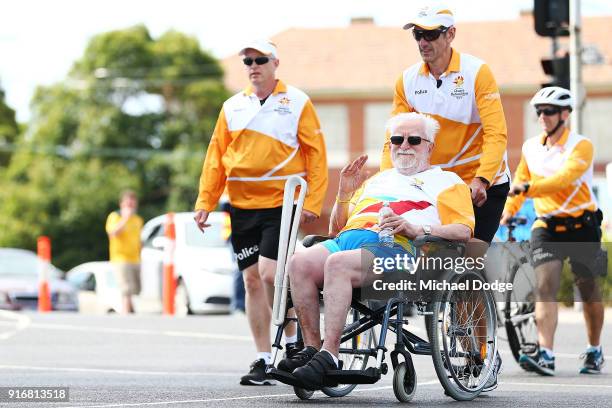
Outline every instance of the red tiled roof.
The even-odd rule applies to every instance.
[[[362,23],[340,28],[291,28],[276,35],[271,39],[278,45],[280,64],[277,77],[314,95],[360,93],[388,94],[392,91],[395,81],[406,67],[421,60],[410,32],[397,27],[385,27]],[[535,34],[532,15],[525,15],[518,19],[509,21],[469,22],[457,24],[457,35],[453,45],[458,51],[469,53],[483,59],[490,65],[501,88],[506,92],[526,90],[531,92],[547,79],[540,66],[540,58],[550,55],[551,40]],[[583,78],[587,85],[598,87],[604,85],[609,89],[612,85],[612,43],[609,39],[612,16],[583,18],[583,45],[595,44],[606,60],[604,65],[584,66]],[[233,55],[222,61],[226,74],[225,81],[230,90],[241,90],[246,85],[246,77],[238,55]],[[562,38],[561,43],[567,43],[567,38]]]

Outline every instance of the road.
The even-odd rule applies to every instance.
[[[10,408],[29,407],[186,407],[212,406],[233,407],[267,407],[304,406],[289,386],[246,387],[237,384],[255,355],[245,315],[176,318],[152,315],[119,316],[115,315],[101,316],[59,313],[39,314],[19,314],[0,311],[0,386],[66,386],[70,388],[70,402],[52,403],[0,403]],[[578,375],[579,356],[587,342],[580,314],[567,310],[562,313],[557,338],[557,376],[550,378],[524,373],[513,360],[506,343],[500,340],[504,362],[500,385],[497,390],[462,406],[488,407],[545,406],[566,407],[596,407],[609,406],[612,399],[612,376],[607,370],[603,375],[591,376]],[[308,406],[398,406],[391,385],[392,376],[388,374],[377,384],[358,387],[347,397],[331,399],[318,392]],[[429,356],[414,356],[418,378],[418,390],[412,405],[426,408],[459,404],[444,395]],[[612,309],[608,314],[603,335],[605,351],[612,350]],[[424,332],[422,318],[413,318],[410,323],[417,334]]]

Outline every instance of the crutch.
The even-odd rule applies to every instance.
[[[277,264],[274,287],[275,285],[273,308],[273,324],[280,327],[284,324],[287,304],[287,295],[289,284],[289,273],[288,258],[294,253],[303,205],[307,190],[307,183],[302,177],[296,176],[290,176],[285,185],[283,204],[280,229]],[[296,209],[292,224],[291,221],[295,196],[295,191],[299,185],[300,190],[296,205]],[[274,348],[274,352],[272,362],[276,360],[278,348]]]

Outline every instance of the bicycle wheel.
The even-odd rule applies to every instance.
[[[373,340],[373,329],[370,329],[340,344],[340,349],[339,360],[342,361],[342,370],[365,370],[368,362],[369,356],[366,351],[371,348]],[[340,384],[335,387],[324,387],[321,391],[326,395],[332,397],[340,397],[348,395],[358,384]],[[362,315],[356,310],[351,308],[347,316],[347,326],[359,320]]]
[[[509,280],[513,285],[513,290],[506,293],[504,305],[504,324],[506,331],[510,348],[515,359],[518,363],[521,354],[534,355],[538,349],[538,335],[535,317],[535,306],[534,297],[536,281],[534,277],[523,268],[523,264],[515,263],[511,268]]]
[[[476,289],[475,282],[484,282],[483,278],[475,272],[468,272],[457,274],[451,271],[447,277],[446,282],[467,285],[468,290],[444,290],[436,294],[433,306],[433,314],[430,323],[431,343],[433,364],[440,382],[447,394],[456,400],[463,401],[472,400],[480,394],[493,370],[497,351],[496,326],[496,311],[493,296],[486,290]]]

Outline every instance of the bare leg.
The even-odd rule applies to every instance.
[[[554,345],[554,335],[557,327],[558,319],[558,305],[556,298],[560,285],[560,279],[563,263],[559,260],[554,260],[543,264],[535,268],[538,288],[538,300],[535,306],[536,323],[538,332],[539,345],[552,350]]]
[[[131,314],[134,313],[134,310],[131,295],[124,295],[123,298],[123,313],[127,314]]]
[[[487,340],[487,328],[484,303],[486,299],[484,294],[474,293],[470,302],[459,302],[458,306],[459,316],[459,322],[463,323],[467,323],[469,319],[474,319],[475,328],[475,336],[479,347],[479,351],[483,350],[483,345],[485,345]],[[468,242],[465,257],[475,261],[478,258],[483,258],[490,246],[484,241],[474,238]],[[478,272],[485,273],[484,269]],[[472,349],[470,344],[467,349]],[[484,360],[485,355],[481,356]],[[488,280],[486,276],[483,277]]]
[[[604,320],[604,307],[601,301],[601,293],[600,288],[596,279],[582,278],[576,278],[575,282],[580,292],[583,303],[583,313],[586,325],[588,340],[590,345],[596,346],[600,345],[600,338]]]
[[[350,307],[352,296],[352,289],[363,285],[372,276],[364,275],[363,264],[369,265],[372,259],[362,259],[362,249],[333,253],[328,259],[325,265],[324,298],[325,310],[325,334],[323,347],[338,357],[341,333],[344,328],[348,311]],[[373,257],[369,251],[363,251],[364,256]]]
[[[271,308],[273,307],[274,293],[274,283],[277,265],[277,261],[261,256],[259,258],[259,271],[261,278],[263,281],[267,299]],[[284,331],[286,336],[292,336],[296,334],[297,328],[296,324],[292,322],[286,326]],[[291,308],[288,312],[288,317],[295,317],[295,312]]]
[[[326,259],[330,256],[330,252],[322,245],[316,245],[301,252],[295,253],[290,260],[290,272],[291,294],[292,298],[301,328],[305,346],[311,346],[319,350],[321,346],[320,323],[319,296],[319,288],[323,285],[324,267]]]
[[[245,285],[245,297],[246,313],[255,343],[257,352],[271,352],[270,330],[271,310],[266,295],[263,282],[258,271],[258,265],[257,263],[246,268],[243,272],[243,277]]]

